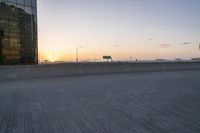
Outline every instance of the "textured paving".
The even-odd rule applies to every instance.
[[[154,72],[144,73],[122,74],[83,76],[66,77],[56,78],[30,80],[8,81],[0,81],[0,133],[200,133],[200,71],[180,71],[178,72]]]

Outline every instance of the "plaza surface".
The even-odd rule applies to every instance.
[[[189,70],[187,71],[146,72],[97,75],[79,76],[73,76],[31,79],[27,80],[4,80],[0,81],[0,133],[200,133],[200,70]]]

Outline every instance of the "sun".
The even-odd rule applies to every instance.
[[[53,53],[49,55],[49,60],[50,62],[54,62],[57,61],[57,58],[55,53]]]

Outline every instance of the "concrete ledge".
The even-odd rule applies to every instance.
[[[119,73],[135,72],[156,71],[161,71],[182,70],[195,70],[199,69],[200,71],[200,63],[198,62],[158,62],[153,62],[149,63],[76,63],[56,64],[35,65],[15,66],[1,66],[0,69],[0,80],[10,80],[23,79],[40,78],[55,77],[64,76],[81,75],[98,74]]]

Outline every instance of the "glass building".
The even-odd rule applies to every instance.
[[[37,30],[37,7],[36,0],[0,0],[0,63],[1,65],[8,64],[34,64],[38,63],[38,59]]]

